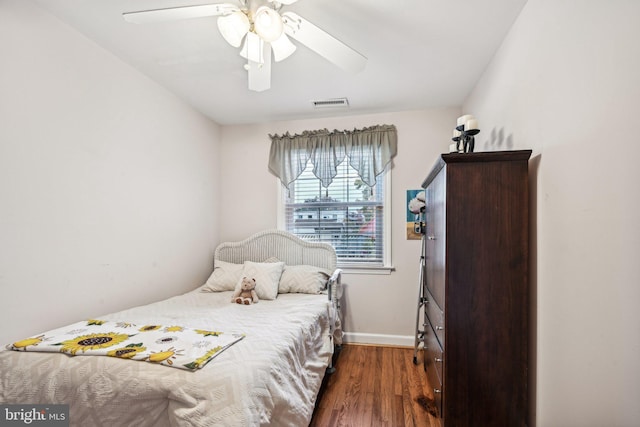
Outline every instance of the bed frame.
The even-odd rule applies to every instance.
[[[239,264],[245,261],[264,262],[267,258],[274,257],[288,265],[312,265],[332,272],[327,284],[327,290],[328,298],[334,306],[337,314],[341,317],[341,307],[342,287],[341,280],[342,270],[337,268],[337,257],[335,249],[328,243],[305,241],[288,232],[275,229],[269,229],[257,233],[241,241],[235,242],[223,242],[214,251],[214,268],[216,260]],[[342,332],[337,333],[334,329],[331,336],[335,346],[340,347],[342,343]],[[332,373],[336,370],[331,360],[327,372]]]
[[[214,268],[216,260],[239,264],[245,261],[263,262],[270,257],[274,257],[288,265],[312,265],[333,272],[328,282],[328,291],[329,299],[334,301],[338,309],[340,308],[341,282],[342,270],[337,268],[337,258],[335,250],[330,244],[326,243],[305,241],[290,233],[275,229],[270,229],[259,232],[241,241],[221,243],[214,251]]]
[[[270,257],[275,257],[289,265],[312,265],[334,272],[336,268],[337,259],[335,249],[327,243],[311,242],[305,241],[290,233],[276,229],[259,232],[239,242],[223,242],[215,250],[214,259],[232,263],[241,263],[245,261],[261,262]]]

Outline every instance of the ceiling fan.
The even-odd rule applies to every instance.
[[[239,5],[227,3],[209,4],[129,12],[123,13],[123,17],[127,22],[141,24],[213,16],[218,16],[217,22],[219,30],[223,37],[231,46],[240,48],[240,55],[247,60],[245,68],[248,72],[248,89],[260,92],[270,88],[271,72],[271,52],[275,61],[278,62],[290,56],[297,49],[289,37],[301,43],[344,70],[356,73],[365,67],[367,58],[297,14],[289,11],[280,14],[281,7],[294,4],[298,0],[237,0]]]

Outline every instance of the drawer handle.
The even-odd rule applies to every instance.
[[[441,393],[441,390],[436,388],[434,388],[433,391],[436,395],[437,394]]]
[[[436,326],[435,329],[438,330],[442,330],[445,328],[441,326]]]
[[[434,236],[428,236],[428,240],[436,240],[436,237]]]
[[[442,363],[443,361],[443,359],[438,358],[434,358],[435,362],[438,363]]]

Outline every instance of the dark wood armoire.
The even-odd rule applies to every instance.
[[[424,364],[434,396],[434,405],[444,426],[492,426],[511,427],[526,426],[528,417],[529,293],[529,206],[528,161],[532,150],[442,154],[423,183],[426,198],[424,248],[425,287]]]

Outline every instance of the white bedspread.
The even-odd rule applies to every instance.
[[[245,338],[229,348],[200,370],[193,372],[109,357],[71,357],[63,354],[19,352],[6,350],[0,352],[0,403],[49,403],[70,404],[70,425],[87,426],[255,426],[259,425],[304,426],[309,424],[319,388],[333,350],[330,335],[331,314],[326,295],[283,294],[273,301],[261,301],[257,304],[246,306],[229,303],[231,292],[203,293],[195,291],[160,302],[100,317],[101,319],[146,324],[179,324],[194,328],[217,329],[246,334]]]

